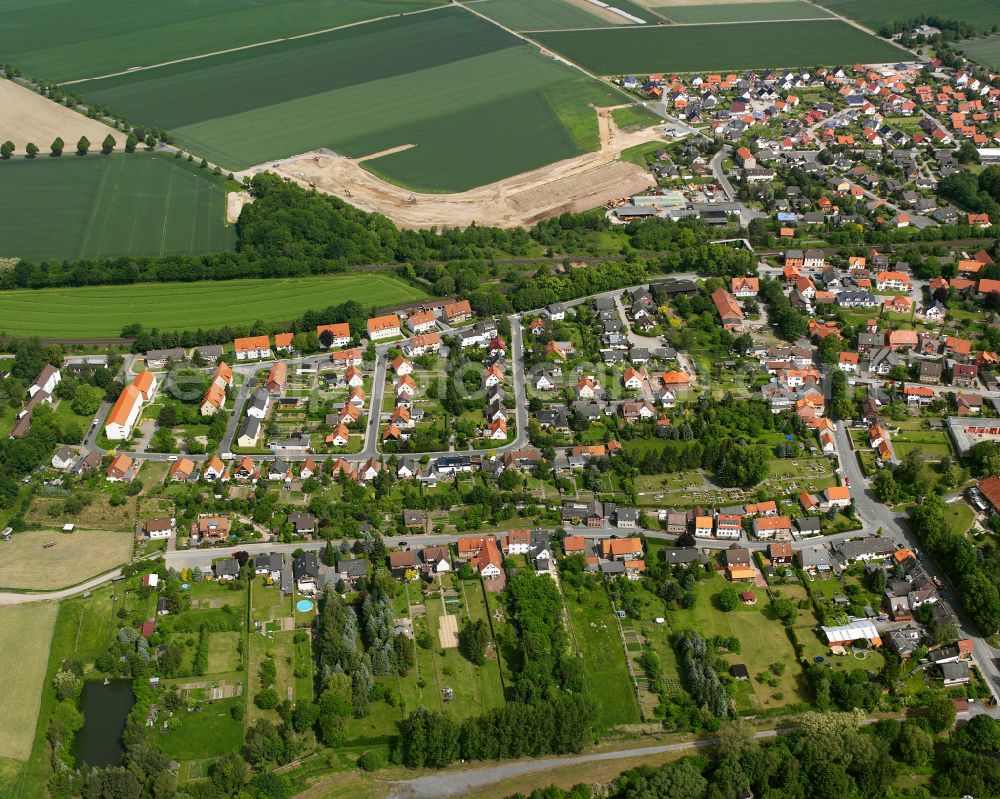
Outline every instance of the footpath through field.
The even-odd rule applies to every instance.
[[[325,28],[300,34],[261,41],[235,47],[218,50],[185,57],[117,71],[96,76],[86,77],[63,82],[58,85],[65,86],[152,70],[175,64],[199,60],[221,55],[288,41],[303,39],[345,29],[353,28],[403,16],[407,16],[440,10],[449,6],[435,6],[408,12],[396,13]]]

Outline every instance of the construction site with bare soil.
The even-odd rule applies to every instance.
[[[382,213],[402,228],[465,227],[474,224],[507,228],[532,224],[541,219],[567,212],[578,212],[601,206],[612,199],[639,193],[649,188],[652,179],[647,169],[621,160],[622,152],[632,147],[663,139],[663,134],[657,126],[630,132],[619,130],[612,117],[613,107],[597,109],[601,146],[598,150],[463,192],[448,194],[415,193],[405,188],[386,182],[365,169],[364,162],[410,147],[405,145],[357,159],[340,156],[328,150],[319,150],[252,168],[238,174],[240,178],[270,170],[310,188],[338,197],[365,211]]]

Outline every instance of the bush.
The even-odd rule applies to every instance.
[[[481,618],[463,625],[458,635],[460,653],[468,660],[475,665],[482,665],[485,661],[485,657],[489,634],[486,624]]]
[[[272,710],[278,707],[279,701],[277,693],[273,688],[266,688],[258,693],[254,698],[254,702],[261,710]]]
[[[385,758],[380,752],[373,750],[368,750],[361,755],[358,760],[358,766],[363,770],[369,772],[382,769],[385,765]]]
[[[267,658],[261,662],[260,666],[259,675],[262,688],[268,688],[274,685],[276,678],[276,667],[273,659]]]
[[[209,632],[207,627],[202,627],[199,635],[198,648],[192,666],[192,674],[197,676],[204,675],[207,671],[208,665]]]
[[[738,590],[732,585],[726,585],[715,597],[719,609],[725,612],[729,612],[735,610],[739,605],[740,602]]]

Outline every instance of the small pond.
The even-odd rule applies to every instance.
[[[113,680],[105,684],[98,681],[85,682],[81,698],[81,708],[84,718],[84,725],[76,737],[75,752],[78,765],[86,762],[93,767],[115,766],[120,764],[124,754],[123,737],[127,718],[135,702],[131,683],[126,680]]]

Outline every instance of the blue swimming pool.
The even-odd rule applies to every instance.
[[[313,608],[313,601],[306,599],[300,599],[296,604],[296,609],[301,612],[310,612]]]

